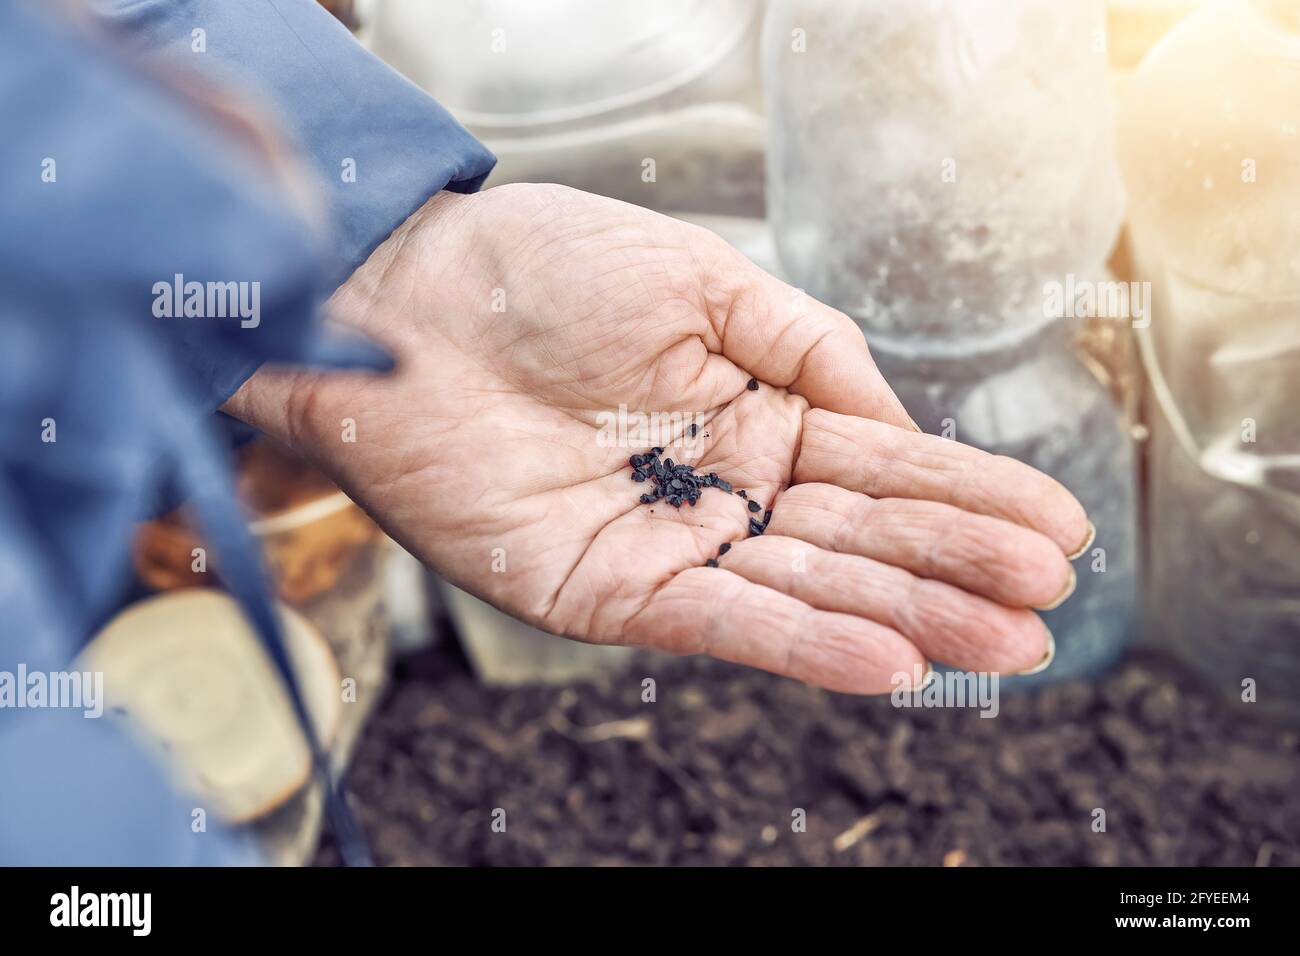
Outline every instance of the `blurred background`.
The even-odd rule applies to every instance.
[[[325,479],[265,440],[242,449],[238,482],[284,603],[338,669],[317,668],[322,683],[353,678],[356,704],[330,717],[332,747],[381,864],[754,863],[1285,865],[1300,861],[1300,253],[1300,0],[859,0],[664,0],[660,2],[339,0],[323,3],[376,53],[436,98],[500,157],[488,184],[549,180],[639,204],[713,229],[769,271],[853,316],[913,417],[927,431],[1021,459],[1057,477],[1080,497],[1097,527],[1071,601],[1047,615],[1058,657],[1043,675],[1005,680],[996,719],[974,708],[898,709],[887,699],[845,698],[725,664],[575,644],[534,631],[430,575]],[[141,526],[136,543],[137,596],[166,593],[181,619],[201,613],[184,593],[212,581],[183,511]],[[321,834],[320,794],[300,783],[241,805],[237,816],[278,863],[336,862]],[[500,840],[490,824],[500,810],[513,838]]]

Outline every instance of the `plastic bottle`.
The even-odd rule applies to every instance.
[[[854,5],[815,0],[774,0],[765,25],[764,66],[770,132],[768,208],[784,263],[810,294],[852,313],[878,338],[933,341],[935,334],[978,338],[1041,317],[1043,280],[1100,266],[1114,240],[1122,211],[1122,192],[1113,158],[1113,131],[1106,77],[1103,9],[1100,0],[909,0],[862,0]]]
[[[797,286],[853,316],[864,330],[882,370],[923,429],[1019,458],[1057,477],[1082,500],[1099,531],[1090,553],[1076,565],[1080,583],[1072,599],[1046,617],[1057,641],[1057,661],[1034,682],[1095,673],[1116,657],[1131,637],[1135,594],[1134,478],[1131,444],[1107,393],[1070,351],[1075,319],[1053,320],[1046,305],[1048,283],[1098,279],[1119,226],[1124,201],[1114,154],[1101,0],[917,0],[906,4],[877,0],[846,4],[814,0],[774,0],[764,28],[764,66],[769,125],[768,210],[783,268]]]
[[[367,20],[370,48],[435,97],[492,150],[498,159],[490,182],[556,182],[659,209],[755,215],[762,204],[763,131],[757,49],[763,6],[750,0],[662,0],[649,4],[636,0],[492,0],[468,4],[455,0],[373,0]]]
[[[1148,54],[1133,77],[1121,122],[1121,157],[1133,202],[1131,236],[1135,275],[1152,283],[1154,307],[1150,328],[1138,330],[1148,387],[1147,415],[1152,433],[1149,484],[1149,617],[1152,634],[1186,658],[1227,696],[1300,721],[1300,40],[1300,0],[1244,0],[1210,4],[1185,19]]]

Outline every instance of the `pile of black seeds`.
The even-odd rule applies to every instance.
[[[641,495],[640,500],[645,505],[661,500],[678,509],[685,503],[694,507],[704,489],[712,487],[730,494],[733,486],[713,473],[702,475],[696,473],[692,466],[682,463],[675,463],[672,458],[661,458],[664,448],[654,447],[648,454],[632,456],[628,461],[632,468],[632,480],[639,483],[650,479],[654,484],[652,491]]]
[[[638,655],[628,671],[576,686],[483,687],[445,651],[431,650],[399,663],[392,688],[365,730],[349,774],[358,815],[381,864],[506,865],[701,864],[1148,865],[1295,865],[1300,862],[1300,741],[1296,732],[1258,719],[1252,704],[1226,703],[1201,691],[1193,675],[1166,657],[1144,652],[1099,682],[1055,684],[1034,695],[1003,693],[997,719],[966,709],[894,709],[888,700],[832,694],[747,668],[701,658]],[[657,702],[641,701],[643,678],[656,678]],[[806,832],[792,832],[792,810],[806,810]],[[507,811],[507,831],[492,831],[494,808]],[[1106,832],[1093,831],[1095,808],[1106,809]],[[328,844],[317,863],[338,862]]]
[[[652,504],[661,500],[678,509],[684,503],[694,507],[704,489],[714,488],[729,494],[733,492],[733,486],[715,473],[698,474],[691,465],[676,462],[671,458],[662,458],[664,448],[654,447],[645,455],[633,455],[629,460],[632,481],[640,483],[650,479],[654,485],[653,491],[640,495],[641,504]],[[764,510],[761,504],[749,499],[746,491],[742,488],[734,493],[746,500],[751,516],[748,523],[748,536],[753,537],[764,533],[771,519],[772,509]],[[705,566],[718,567],[717,559],[710,559]],[[724,545],[718,555],[725,554],[730,545]],[[762,518],[756,517],[761,511]]]
[[[652,504],[661,500],[678,509],[685,503],[694,508],[705,488],[714,488],[729,494],[733,492],[733,486],[715,473],[698,474],[692,466],[674,462],[672,458],[663,458],[664,447],[653,447],[648,454],[631,456],[629,463],[632,469],[631,480],[640,483],[650,480],[654,486],[650,492],[641,494],[639,501],[643,504]],[[748,537],[762,535],[771,521],[772,509],[764,510],[760,503],[748,499],[748,494],[743,488],[734,492],[741,498],[747,500],[750,517],[748,523]],[[756,391],[759,387],[758,381],[751,377],[746,386],[749,391]],[[691,438],[695,437],[699,430],[699,425],[692,423],[687,430]],[[718,567],[717,558],[706,561],[706,567]],[[724,544],[719,552],[719,557],[729,550],[730,544]],[[763,512],[761,520],[754,516]]]

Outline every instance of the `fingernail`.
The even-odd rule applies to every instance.
[[[1041,662],[1031,669],[1021,672],[1021,676],[1031,676],[1045,671],[1050,665],[1054,659],[1056,648],[1054,637],[1049,629],[1047,632],[1048,640],[1048,645],[1046,653]]]
[[[1067,555],[1067,560],[1074,560],[1086,552],[1096,538],[1096,529],[1093,523],[1089,519],[1085,540],[1074,552]]]
[[[918,681],[911,689],[910,693],[918,693],[923,690],[936,679],[938,675],[933,666],[929,661],[925,661],[926,669],[924,673],[920,675]],[[915,669],[913,673],[915,676]]]
[[[1066,601],[1074,592],[1077,586],[1077,575],[1074,569],[1070,567],[1070,577],[1061,593],[1051,602],[1045,605],[1035,607],[1036,610],[1045,611],[1049,611],[1058,607]]]

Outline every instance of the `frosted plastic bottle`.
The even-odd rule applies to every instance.
[[[1070,350],[1072,330],[1067,322],[1057,321],[1024,332],[1019,341],[957,356],[902,356],[890,350],[874,349],[875,360],[919,425],[926,431],[1025,461],[1058,479],[1080,499],[1099,532],[1095,541],[1074,564],[1079,587],[1064,605],[1042,615],[1057,641],[1057,657],[1047,671],[1024,681],[1043,682],[1095,675],[1113,663],[1131,639],[1136,602],[1134,463],[1132,445],[1120,428],[1111,398]]]
[[[367,19],[369,47],[440,101],[498,156],[491,182],[556,182],[659,209],[755,215],[763,202],[763,129],[757,52],[763,5],[749,0],[479,0],[373,0]]]
[[[769,124],[768,208],[783,263],[809,293],[854,315],[876,338],[933,341],[936,334],[980,339],[1042,316],[1043,280],[1099,267],[1113,244],[1122,214],[1122,191],[1113,155],[1113,123],[1107,79],[1102,0],[863,0],[850,4],[819,0],[774,0],[764,27],[764,74]]]
[[[1101,0],[862,0],[854,5],[817,0],[773,0],[764,29],[764,74],[769,124],[768,209],[782,266],[795,285],[854,316],[866,334],[879,365],[923,429],[1019,458],[1057,477],[1081,499],[1099,529],[1092,551],[1077,563],[1078,590],[1066,604],[1046,616],[1057,642],[1057,660],[1035,682],[1094,673],[1115,659],[1131,637],[1136,585],[1133,459],[1131,445],[1105,390],[1084,369],[1069,347],[1077,319],[1050,319],[1045,308],[1045,283],[1098,278],[1118,230],[1123,207],[1106,73],[1104,14]]]
[[[1149,615],[1152,632],[1203,672],[1227,696],[1300,721],[1300,318],[1300,0],[1244,0],[1211,4],[1187,18],[1147,55],[1134,76],[1121,123],[1121,157],[1133,202],[1131,236],[1135,274],[1153,284],[1153,322],[1138,334],[1149,386],[1147,415],[1152,433],[1149,487]]]

